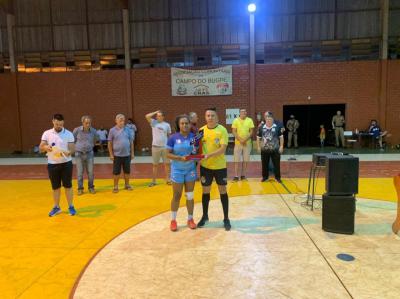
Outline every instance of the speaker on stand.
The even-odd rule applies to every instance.
[[[345,234],[354,234],[355,211],[356,209],[355,200],[355,196],[358,192],[359,166],[359,158],[349,155],[327,155],[325,163],[326,167],[326,192],[323,196],[322,203],[322,229],[329,232]]]

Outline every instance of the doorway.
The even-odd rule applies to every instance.
[[[320,125],[323,124],[326,131],[326,136],[325,145],[330,146],[330,145],[335,146],[335,141],[334,132],[332,128],[332,118],[336,113],[337,111],[341,111],[343,116],[345,116],[345,112],[346,104],[325,104],[323,105],[283,105],[283,119],[285,126],[291,115],[293,114],[300,124],[298,131],[298,140],[299,146],[320,146],[320,141],[319,139]],[[287,144],[287,132],[285,135],[285,144]]]

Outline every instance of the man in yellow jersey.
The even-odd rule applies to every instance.
[[[235,175],[233,181],[239,181],[239,164],[243,158],[240,180],[246,180],[246,173],[247,165],[250,159],[250,156],[252,145],[251,139],[253,134],[254,126],[253,120],[251,118],[247,117],[247,113],[246,109],[240,109],[240,113],[239,117],[234,120],[232,124],[232,132],[235,137],[234,158],[234,165]]]
[[[202,198],[203,215],[197,226],[202,228],[208,220],[208,209],[210,198],[211,185],[214,178],[215,178],[219,191],[224,215],[224,219],[223,221],[225,230],[228,231],[232,228],[230,222],[228,215],[229,207],[229,201],[226,188],[227,182],[227,167],[225,153],[228,143],[228,134],[226,128],[219,124],[218,123],[218,117],[215,108],[208,108],[205,112],[206,125],[200,128],[199,132],[203,135],[201,141],[202,152],[205,156],[201,162],[200,171],[201,180],[203,192]]]

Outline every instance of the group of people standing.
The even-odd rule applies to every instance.
[[[231,226],[229,218],[229,199],[226,187],[228,180],[227,166],[225,152],[228,145],[228,133],[226,128],[219,123],[216,108],[208,108],[205,112],[205,125],[198,129],[198,117],[195,112],[178,116],[175,122],[175,133],[172,134],[171,126],[164,119],[164,113],[160,110],[144,115],[152,129],[152,145],[153,177],[149,187],[155,186],[160,160],[164,162],[167,184],[172,185],[173,193],[171,204],[171,218],[170,229],[175,232],[178,228],[176,217],[181,197],[184,189],[187,202],[188,217],[187,222],[188,227],[192,229],[206,225],[209,219],[208,212],[211,186],[214,178],[218,187],[223,211],[223,225],[226,230],[230,230]],[[51,217],[61,213],[60,202],[61,185],[65,189],[70,215],[75,215],[76,211],[73,203],[72,180],[72,155],[75,155],[78,181],[78,195],[84,194],[83,177],[85,171],[88,176],[88,189],[90,194],[96,194],[93,171],[94,159],[93,148],[97,141],[101,139],[98,132],[91,126],[91,116],[82,116],[82,125],[74,129],[72,133],[64,128],[64,117],[60,114],[54,114],[53,119],[53,128],[44,132],[41,139],[40,150],[47,153],[48,159],[48,171],[53,191],[54,206],[48,215]],[[115,119],[115,126],[108,132],[107,141],[109,156],[113,163],[113,176],[114,180],[113,193],[119,192],[119,180],[122,169],[124,180],[124,189],[129,191],[133,189],[129,182],[132,158],[134,160],[134,140],[137,129],[125,124],[125,116],[119,113]],[[271,158],[275,168],[275,178],[280,183],[280,155],[283,151],[283,131],[281,126],[275,123],[271,112],[265,112],[265,120],[257,129],[257,148],[261,154],[262,164],[262,181],[266,181],[268,177],[269,162]],[[252,148],[252,139],[254,128],[253,120],[248,117],[246,109],[240,109],[240,116],[231,124],[235,140],[234,158],[235,164],[235,175],[232,181],[246,180],[246,171]],[[200,164],[200,180],[202,187],[202,217],[197,224],[193,221],[194,197],[193,189],[198,178],[197,164]],[[242,167],[239,176],[239,169],[240,163]]]

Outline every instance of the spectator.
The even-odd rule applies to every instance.
[[[165,117],[162,111],[159,110],[154,112],[148,113],[145,117],[149,123],[152,129],[152,147],[153,169],[153,174],[152,181],[148,187],[156,186],[156,181],[158,170],[158,165],[162,157],[165,169],[166,182],[169,186],[171,183],[169,175],[170,171],[170,161],[167,156],[167,151],[166,147],[168,139],[171,133],[171,129],[170,124],[164,121]],[[156,119],[153,118],[155,115]]]
[[[239,168],[240,160],[242,159],[241,175],[240,177],[241,181],[246,179],[246,175],[247,165],[250,159],[250,155],[252,147],[252,142],[251,138],[253,134],[254,127],[254,123],[251,118],[247,117],[247,113],[246,109],[240,109],[240,113],[239,117],[234,120],[232,124],[232,132],[235,137],[234,158],[234,163],[235,175],[233,181],[239,181]]]
[[[96,130],[91,127],[91,117],[87,115],[81,117],[82,126],[78,127],[73,130],[73,134],[75,139],[75,159],[77,172],[78,186],[78,195],[82,195],[84,193],[83,180],[83,173],[85,169],[88,177],[88,189],[91,194],[95,194],[94,183],[94,175],[93,171],[94,161],[94,154],[93,149],[97,140],[100,140]]]
[[[132,118],[128,118],[128,121],[126,125],[127,128],[130,129],[133,137],[133,140],[135,140],[137,132],[138,131],[136,126],[133,122],[133,119]]]
[[[61,213],[60,203],[61,187],[61,183],[64,188],[69,207],[69,212],[72,217],[77,213],[73,204],[72,179],[72,172],[73,168],[71,155],[74,153],[74,137],[71,132],[64,128],[64,117],[60,114],[55,114],[53,117],[53,128],[48,130],[43,133],[39,147],[42,152],[47,152],[48,164],[48,172],[52,187],[53,193],[54,206],[48,215],[51,217]]]
[[[319,133],[320,145],[322,147],[324,147],[324,143],[326,136],[326,134],[325,129],[323,124],[321,124],[320,127],[320,135]]]
[[[262,168],[262,182],[268,180],[269,176],[269,162],[271,158],[274,168],[275,178],[277,182],[281,183],[280,164],[280,159],[283,152],[284,140],[282,131],[279,127],[274,121],[273,116],[271,112],[266,112],[264,116],[265,116],[265,121],[264,125],[260,126],[257,136],[257,140],[258,150],[261,154]]]
[[[377,140],[380,148],[380,150],[384,150],[383,145],[383,137],[387,135],[387,131],[382,132],[381,129],[378,124],[377,120],[371,120],[370,126],[368,130],[369,134],[375,139],[373,140]]]
[[[104,152],[104,148],[107,147],[107,138],[108,134],[107,130],[102,127],[97,131],[100,141],[100,151],[103,152]]]
[[[192,133],[196,135],[198,132],[198,116],[196,112],[190,112],[189,115],[190,125],[190,129],[191,133]]]
[[[115,119],[116,125],[110,130],[108,138],[108,146],[110,158],[113,162],[113,168],[114,184],[113,193],[117,193],[119,191],[118,187],[119,177],[121,172],[121,168],[123,169],[125,184],[125,189],[129,191],[133,189],[132,188],[129,183],[130,169],[131,160],[134,158],[134,151],[133,138],[131,134],[131,130],[125,127],[125,116],[122,114],[118,114]]]

